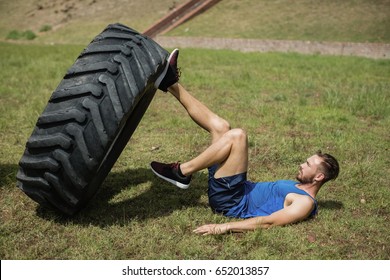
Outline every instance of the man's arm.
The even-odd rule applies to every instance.
[[[303,196],[298,199],[296,199],[288,206],[268,216],[250,218],[245,220],[235,222],[231,222],[222,224],[209,224],[201,226],[194,230],[194,232],[200,234],[204,235],[217,234],[223,234],[229,232],[241,232],[253,230],[260,228],[269,228],[273,226],[280,226],[301,221],[307,218],[313,210],[314,206],[313,200],[309,197]]]

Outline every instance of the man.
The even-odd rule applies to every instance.
[[[213,234],[221,234],[229,232],[240,232],[275,226],[280,226],[301,221],[316,214],[317,206],[316,196],[322,185],[326,182],[337,177],[339,172],[339,166],[337,161],[333,156],[319,152],[306,160],[300,167],[296,178],[298,182],[285,180],[255,183],[247,180],[246,176],[248,167],[248,141],[245,131],[237,128],[231,129],[229,123],[217,115],[195,98],[180,84],[177,66],[177,61],[179,52],[176,48],[170,55],[165,69],[155,83],[155,87],[165,92],[169,91],[183,106],[194,121],[211,134],[211,145],[203,152],[192,160],[182,163],[167,164],[156,162],[151,162],[151,169],[156,175],[180,188],[185,189],[189,187],[192,174],[205,168],[209,169],[208,191],[209,203],[214,212],[222,214],[229,217],[244,218],[243,220],[221,224],[206,224],[194,230],[195,233],[206,235]]]

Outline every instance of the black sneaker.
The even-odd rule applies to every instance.
[[[189,187],[191,179],[192,176],[184,176],[179,174],[179,168],[180,164],[179,163],[175,163],[167,164],[156,162],[152,162],[150,165],[153,172],[159,177],[173,184],[178,187],[183,189],[187,189]]]
[[[155,88],[157,88],[165,92],[167,92],[168,88],[169,87],[179,81],[180,73],[178,68],[177,67],[177,61],[179,54],[179,50],[175,48],[169,56],[165,67],[163,71],[160,75],[155,82]]]

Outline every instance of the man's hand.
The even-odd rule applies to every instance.
[[[207,224],[202,226],[201,226],[194,230],[193,232],[198,234],[205,235],[215,235],[227,233],[229,231],[229,227],[228,224]]]
[[[220,224],[207,224],[199,227],[192,232],[203,235],[215,235],[236,232],[242,232],[254,230],[261,227],[268,227],[263,225],[264,217],[255,217],[247,219]]]

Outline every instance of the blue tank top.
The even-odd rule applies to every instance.
[[[260,182],[256,183],[248,181],[245,182],[245,193],[241,201],[230,209],[225,215],[230,217],[247,218],[259,216],[267,216],[275,212],[284,208],[285,197],[290,193],[294,193],[308,196],[312,198],[315,204],[315,206],[310,216],[315,215],[317,211],[317,201],[306,192],[296,187],[297,182],[289,180],[281,180],[273,182]]]

